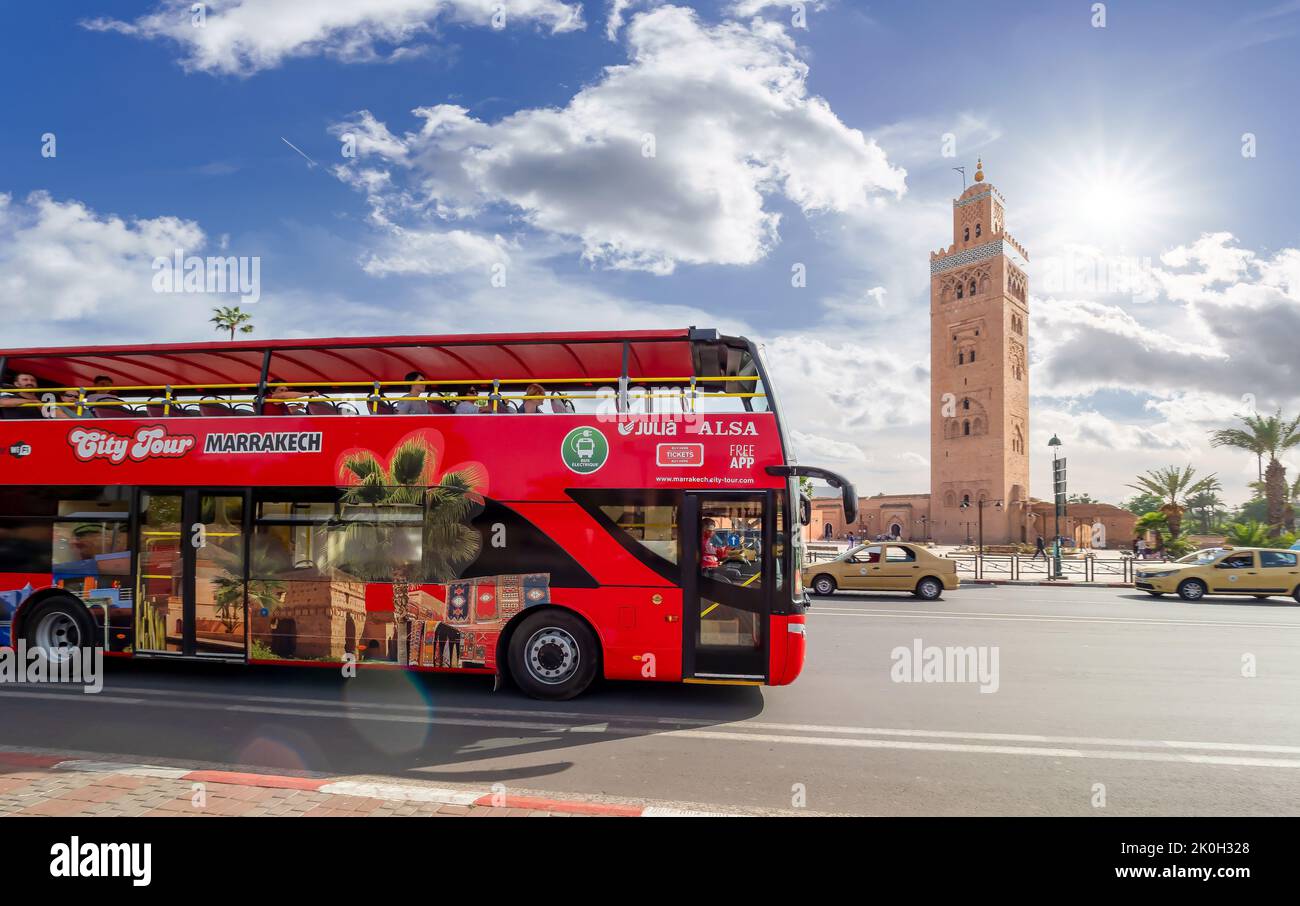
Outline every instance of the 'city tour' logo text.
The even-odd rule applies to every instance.
[[[118,465],[127,459],[138,462],[152,459],[184,457],[195,446],[196,440],[192,435],[170,434],[164,426],[140,427],[132,436],[120,435],[106,430],[82,428],[76,428],[69,433],[68,440],[77,458],[82,461],[101,459]]]

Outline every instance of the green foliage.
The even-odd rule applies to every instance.
[[[1158,511],[1150,511],[1139,516],[1135,523],[1135,530],[1139,532],[1148,531],[1155,531],[1165,536],[1169,532],[1168,522],[1165,514]]]
[[[250,659],[265,660],[278,659],[278,655],[275,654],[267,644],[259,640],[253,640],[249,655]]]
[[[1270,543],[1270,533],[1267,525],[1257,521],[1253,521],[1245,523],[1235,523],[1229,526],[1224,539],[1233,546],[1248,547],[1267,547]]]
[[[1139,493],[1122,504],[1123,508],[1139,516],[1158,509],[1164,501],[1156,495],[1144,493]]]

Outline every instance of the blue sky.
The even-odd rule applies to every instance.
[[[1076,486],[1117,501],[1136,470],[1189,461],[1221,474],[1230,498],[1241,499],[1254,465],[1204,444],[1205,433],[1247,408],[1297,407],[1295,348],[1300,339],[1300,248],[1293,182],[1300,127],[1293,114],[1300,3],[1108,2],[1101,28],[1092,2],[810,2],[800,28],[789,3],[520,0],[230,0],[210,3],[199,27],[186,0],[6,6],[1,11],[0,302],[6,314],[5,344],[204,338],[212,300],[151,294],[149,261],[179,244],[198,254],[257,255],[263,260],[256,335],[716,324],[761,338],[790,409],[803,457],[848,470],[866,492],[924,490],[927,480],[928,253],[949,243],[950,202],[979,155],[1008,203],[1008,228],[1031,252],[1031,448],[1057,431],[1070,446]],[[1053,270],[1138,261],[1141,287],[1049,278]],[[632,152],[647,133],[657,142],[650,164]],[[507,265],[508,287],[487,285],[493,263]],[[358,156],[342,157],[342,135],[358,138]],[[791,287],[793,265],[807,269],[807,287]],[[56,136],[56,157],[41,156],[44,134]],[[1243,134],[1254,134],[1255,155],[1243,156]]]

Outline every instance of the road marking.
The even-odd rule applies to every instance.
[[[807,616],[904,617],[922,617],[973,620],[1044,622],[1063,623],[1092,623],[1122,625],[1172,625],[1278,629],[1300,630],[1300,623],[1274,623],[1262,622],[1129,618],[1081,617],[1057,615],[905,610],[830,609],[814,607],[808,611]]]
[[[855,739],[793,736],[770,734],[743,734],[698,730],[667,731],[662,735],[697,739],[726,740],[742,739],[756,742],[841,747],[912,750],[1043,757],[1186,763],[1222,766],[1287,768],[1300,769],[1300,759],[1258,758],[1097,749],[1091,750],[1075,749],[920,742],[895,740]]]
[[[694,718],[645,718],[609,715],[604,730],[589,722],[581,725],[500,719],[363,712],[345,703],[314,702],[311,709],[179,700],[183,694],[171,689],[171,699],[154,702],[154,706],[321,718],[534,730],[557,734],[552,741],[561,742],[574,731],[612,737],[664,736],[681,738],[843,747],[956,752],[979,754],[1108,759],[1257,767],[1300,768],[1300,758],[1270,758],[1199,754],[1194,751],[1300,755],[1300,746],[1171,740],[1147,740],[1098,737],[1060,737],[1036,734],[1013,734],[759,722],[720,722]],[[5,695],[44,699],[59,698],[73,702],[87,702],[85,695],[57,692],[5,691]],[[586,721],[607,716],[564,712],[524,712],[536,717],[577,717]],[[139,700],[103,694],[94,697],[96,703],[131,704]],[[495,712],[478,709],[455,709],[488,716]],[[997,745],[1011,742],[1045,744],[1041,745]],[[891,737],[882,739],[856,739],[852,736]],[[931,740],[979,740],[967,743]],[[1076,746],[1103,746],[1111,748],[1072,748]],[[500,711],[502,717],[519,711]],[[755,732],[763,730],[784,731],[775,733]],[[835,735],[793,735],[799,733]]]

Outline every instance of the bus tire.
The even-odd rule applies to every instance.
[[[931,601],[940,599],[943,591],[943,586],[941,581],[933,577],[925,577],[918,582],[914,592],[914,594],[924,600]]]
[[[562,608],[547,608],[524,619],[514,630],[509,643],[508,660],[513,680],[529,697],[545,700],[568,700],[584,692],[596,676],[599,663],[599,647],[594,633],[582,619]]]
[[[837,586],[833,577],[827,574],[818,574],[812,581],[811,585],[812,589],[816,594],[826,596],[833,594],[836,590]]]
[[[31,613],[23,617],[23,637],[29,649],[39,648],[51,653],[51,659],[60,663],[68,657],[67,649],[95,646],[94,625],[86,608],[80,600],[65,594],[61,594],[46,599],[37,605]]]
[[[1188,601],[1196,601],[1200,600],[1205,596],[1207,589],[1205,583],[1198,579],[1188,579],[1178,586],[1177,592],[1182,599]]]

